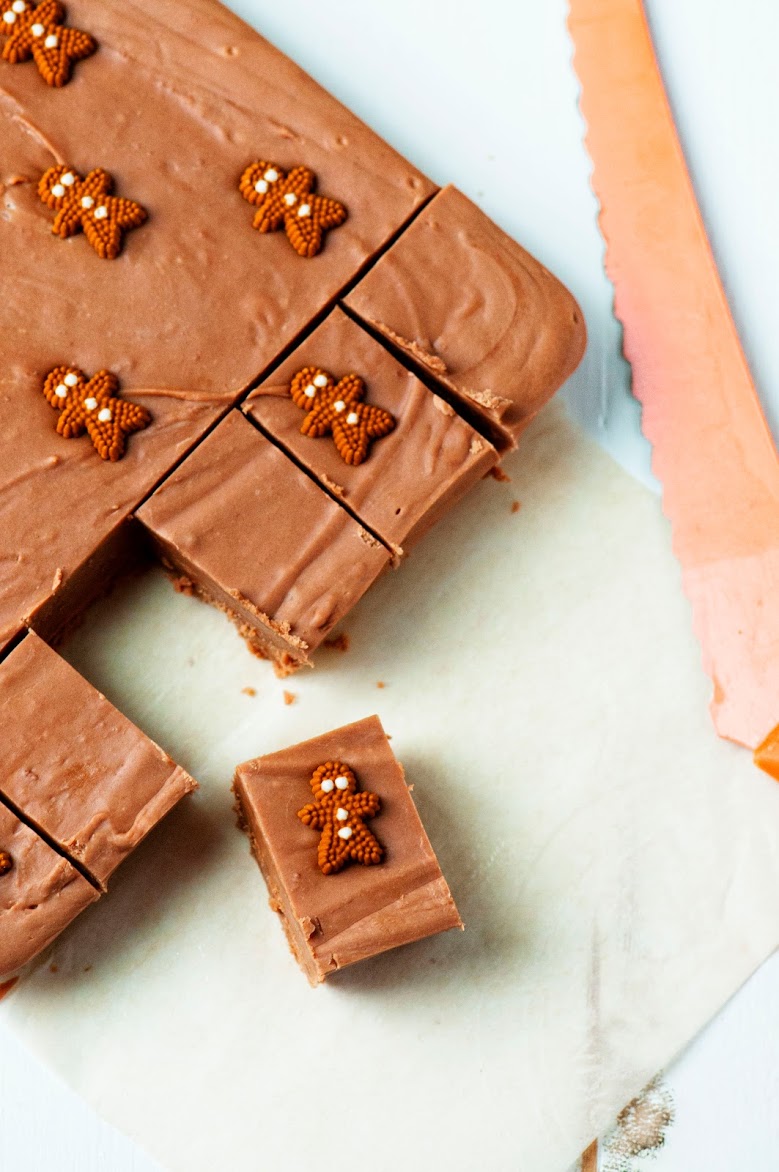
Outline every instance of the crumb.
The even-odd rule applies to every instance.
[[[297,699],[297,694],[293,692],[285,690],[283,693],[284,704],[289,706],[295,703]]]
[[[62,569],[58,567],[54,574],[52,585],[52,592],[56,592],[62,584],[64,578],[64,574]]]
[[[344,632],[329,639],[325,640],[323,646],[329,649],[336,650],[343,653],[349,650],[350,642],[349,636]]]
[[[89,964],[83,967],[83,972],[86,973],[91,972],[93,967],[91,964]]]
[[[59,971],[58,966],[56,963],[51,963],[49,967],[50,972],[55,974]]]
[[[511,507],[511,513],[515,514],[519,512],[521,508],[521,502],[518,500],[513,500]]]
[[[257,693],[255,688],[249,686],[242,688],[242,694],[252,697],[256,697]]]
[[[501,483],[507,483],[511,482],[511,478],[498,464],[492,468],[488,474],[490,476],[497,481]]]
[[[384,681],[377,681],[376,683],[376,687],[380,689],[385,689],[386,685]]]

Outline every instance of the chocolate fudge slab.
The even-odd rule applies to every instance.
[[[499,459],[494,447],[365,331],[337,308],[265,382],[249,395],[244,411],[391,548],[397,558],[410,549]],[[323,368],[337,380],[352,372],[366,382],[366,403],[377,405],[394,415],[395,429],[388,435],[373,442],[364,463],[350,466],[339,454],[331,436],[315,438],[300,434],[305,413],[290,398],[290,384],[295,374],[306,366]]]
[[[0,799],[6,800],[33,828],[41,832],[92,877],[96,886],[103,889],[113,871],[180,799],[197,787],[190,777],[33,632],[28,634],[0,665]]]
[[[512,446],[532,418],[575,369],[584,353],[586,333],[582,312],[569,292],[549,271],[502,231],[456,188],[448,187],[437,195],[395,244],[345,298],[348,308],[385,338],[478,419],[500,445]]]
[[[26,964],[45,948],[87,907],[99,898],[99,892],[65,859],[54,851],[42,838],[0,803],[0,855],[7,855],[10,869],[0,866],[0,980],[8,977]]]
[[[76,65],[72,81],[58,90],[45,84],[34,64],[0,63],[0,249],[9,295],[0,299],[0,650],[28,619],[53,603],[53,581],[67,582],[115,530],[115,523],[150,492],[165,473],[383,246],[434,191],[433,185],[273,47],[215,0],[73,0],[67,4],[68,24],[96,37],[98,52]],[[65,440],[53,434],[57,418],[40,393],[47,371],[62,363],[77,365],[90,375],[107,368],[120,378],[123,395],[152,411],[152,426],[130,438],[127,453],[115,468],[105,468],[87,439]],[[301,163],[316,172],[319,191],[347,205],[347,223],[328,233],[322,253],[310,259],[297,255],[282,231],[263,236],[252,228],[254,210],[239,193],[239,180],[248,163],[265,158],[285,168]],[[100,259],[81,232],[65,241],[52,234],[53,213],[38,197],[37,184],[45,169],[61,161],[81,174],[100,166],[112,174],[119,195],[135,200],[149,212],[146,224],[127,234],[123,253],[115,260]]]
[[[389,564],[389,552],[263,434],[238,410],[231,412],[138,511],[137,517],[149,531],[165,564],[182,578],[180,584],[228,613],[255,652],[274,661],[281,674],[310,662],[310,655]]]
[[[385,951],[449,929],[463,927],[453,899],[416,810],[402,768],[394,756],[378,716],[374,716],[292,747],[245,763],[237,768],[234,785],[240,824],[249,834],[252,850],[267,882],[271,908],[279,914],[293,954],[314,986],[337,970]],[[379,796],[380,812],[368,823],[384,850],[384,862],[369,867],[352,862],[335,874],[324,874],[317,863],[318,834],[296,816],[312,797],[310,782],[315,769],[328,762],[340,762],[354,770],[361,790]]]

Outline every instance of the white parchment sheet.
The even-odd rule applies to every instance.
[[[486,481],[432,533],[401,571],[386,575],[346,624],[351,650],[325,652],[316,671],[282,683],[248,653],[221,615],[173,592],[158,571],[131,582],[105,601],[65,650],[68,658],[202,781],[202,791],[171,817],[118,873],[109,897],[87,912],[0,1010],[15,1031],[102,1112],[176,1172],[335,1169],[561,1172],[643,1084],[685,1043],[779,942],[779,788],[754,768],[747,753],[716,739],[707,717],[708,695],[658,500],[622,471],[554,406],[539,419],[507,466],[512,484]],[[468,928],[365,963],[312,991],[292,961],[245,839],[235,828],[229,784],[235,763],[377,711],[382,715]],[[294,705],[284,706],[282,689],[298,693]]]

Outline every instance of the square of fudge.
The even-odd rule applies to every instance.
[[[153,538],[165,565],[179,576],[179,587],[194,592],[227,613],[256,654],[273,659],[280,675],[310,662],[310,655],[389,564],[389,551],[239,412],[233,410],[136,513]]]
[[[278,913],[292,951],[313,986],[338,970],[399,946],[463,925],[413,801],[401,766],[395,757],[378,716],[373,716],[278,752],[239,765],[233,780],[240,826],[249,834],[251,848],[268,885],[271,908]]]
[[[77,870],[4,805],[0,802],[0,979],[4,979],[24,966],[46,947],[88,906],[99,898],[100,892]]]
[[[26,822],[80,866],[98,889],[104,889],[111,874],[182,797],[196,788],[196,783],[158,746],[147,737],[32,631],[0,664],[0,797]]]
[[[431,391],[356,322],[337,308],[246,401],[243,409],[273,439],[392,549],[395,558],[401,557],[499,460],[495,447],[457,413],[449,403]],[[312,378],[330,375],[337,395],[341,378],[354,373],[364,382],[364,402],[391,413],[395,428],[388,434],[371,442],[366,459],[355,465],[342,458],[331,435],[312,437],[300,432],[307,413],[291,398],[292,379],[306,369]]]
[[[569,291],[545,268],[454,187],[447,187],[427,205],[406,231],[344,299],[350,310],[442,385],[492,436],[499,447],[511,447],[533,417],[576,368],[585,349],[586,332],[582,313]]]

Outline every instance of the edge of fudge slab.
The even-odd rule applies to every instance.
[[[571,294],[548,270],[505,233],[456,188],[449,186],[436,195],[396,242],[343,300],[346,307],[429,379],[433,380],[472,417],[476,417],[500,448],[513,447],[526,426],[578,366],[586,346],[586,329],[580,308]]]
[[[79,873],[68,860],[57,853],[31,828],[0,802],[0,851],[10,856],[10,870],[0,867],[0,980],[9,977],[32,960],[58,937],[78,915],[100,897],[100,892]]]
[[[279,916],[291,950],[312,985],[317,985],[337,970],[386,951],[453,928],[464,926],[416,809],[402,767],[394,755],[378,716],[373,716],[288,748],[247,762],[237,768],[233,782],[239,825],[248,834],[252,852],[267,883],[270,906]],[[354,770],[360,790],[379,796],[381,808],[368,824],[384,850],[383,862],[368,867],[352,861],[336,874],[324,874],[317,863],[318,833],[299,819],[298,811],[312,800],[311,779],[315,770],[326,762],[339,762]]]
[[[0,796],[35,830],[41,834],[104,890],[111,874],[182,797],[198,788],[195,781],[32,631],[0,664]]]
[[[448,402],[432,392],[357,322],[337,307],[244,402],[243,410],[262,430],[393,551],[396,562],[498,462],[498,453],[484,437],[460,417]],[[344,376],[354,373],[364,381],[364,403],[391,413],[395,427],[389,434],[373,440],[364,461],[354,466],[341,457],[331,434],[313,438],[300,432],[306,413],[291,398],[291,381],[303,368],[317,368],[330,374],[337,385]]]
[[[280,675],[310,663],[310,657],[335,624],[347,613],[389,564],[389,552],[238,410],[231,412],[139,509],[136,516],[148,531],[166,567],[179,579],[173,583],[225,611],[256,654],[273,660]]]

